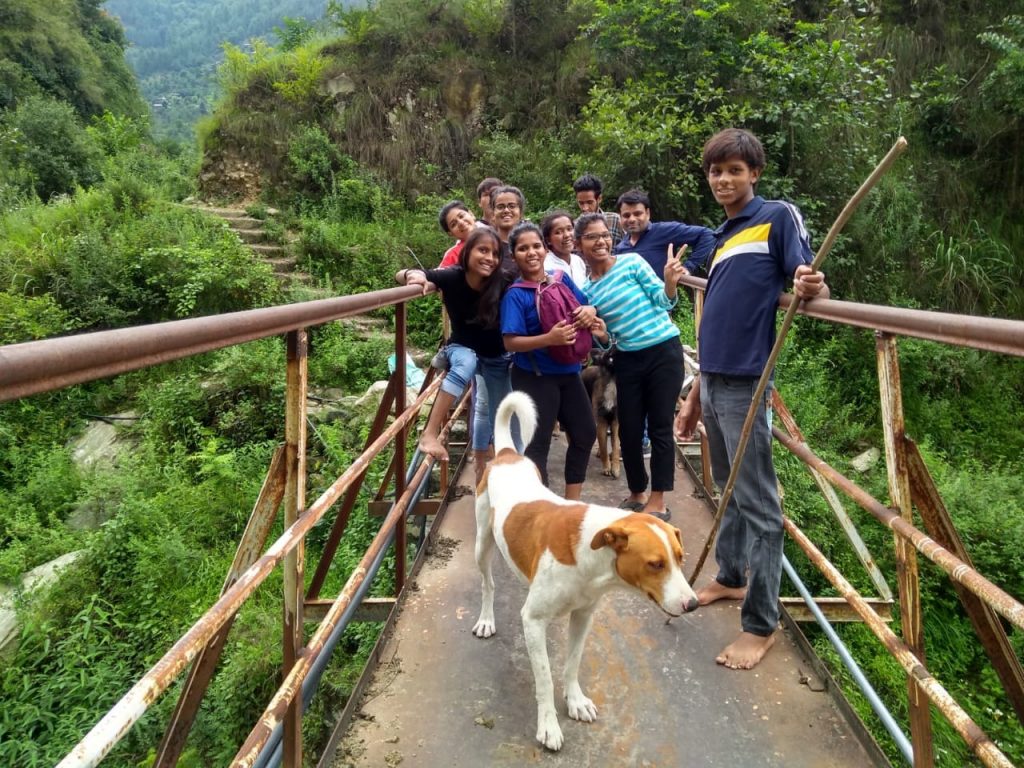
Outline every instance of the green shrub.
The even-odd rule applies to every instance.
[[[511,136],[501,131],[496,131],[481,138],[477,143],[477,152],[472,165],[473,176],[468,180],[470,184],[486,176],[495,176],[520,188],[527,199],[527,210],[524,215],[538,222],[545,211],[558,207],[575,211],[575,200],[571,187],[572,181],[584,171],[598,172],[602,164],[593,165],[573,155],[573,137],[565,139],[555,132],[526,138]],[[607,189],[603,209],[612,211],[616,193]],[[578,172],[574,174],[573,162],[588,164]]]
[[[65,519],[74,507],[81,485],[79,473],[71,461],[67,449],[52,448],[47,451],[22,453],[15,459],[21,484],[9,489],[0,486],[0,583],[13,583],[23,572],[72,550],[79,536],[65,527]]]
[[[74,110],[68,105],[43,96],[30,96],[0,121],[0,160],[24,171],[34,192],[45,201],[56,195],[72,193],[79,186],[86,187],[98,181],[101,175],[101,153],[93,139],[80,124]]]
[[[204,450],[212,441],[235,446],[281,439],[284,427],[285,373],[285,353],[281,338],[269,338],[213,353],[204,365],[190,364],[167,378],[144,388],[138,393],[138,406],[145,414],[143,426],[145,438],[160,455],[190,464],[188,456]]]
[[[39,87],[21,65],[14,61],[6,58],[0,60],[0,112],[15,109],[20,102],[27,97],[41,94]]]
[[[310,341],[312,352],[309,362],[309,376],[311,383],[325,387],[338,387],[349,393],[360,393],[375,381],[386,379],[388,375],[387,360],[393,349],[393,339],[389,336],[366,336],[341,323],[333,323],[313,329]]]
[[[0,345],[23,342],[61,334],[75,329],[76,323],[64,310],[57,305],[51,296],[30,297],[18,294],[0,292]]]
[[[151,247],[138,254],[132,266],[134,281],[144,283],[145,289],[156,301],[155,316],[141,318],[153,321],[163,319],[208,315],[245,309],[267,302],[275,293],[276,283],[269,265],[254,261],[251,252],[240,244],[225,237],[217,248],[198,248],[193,245]]]
[[[32,206],[0,218],[0,281],[16,290],[37,295],[47,294],[83,328],[101,328],[246,309],[271,303],[280,293],[269,266],[259,261],[228,230],[223,223],[180,207],[154,204],[159,192],[129,173],[103,187],[81,193],[57,206]]]

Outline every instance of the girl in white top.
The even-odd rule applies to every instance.
[[[572,217],[566,210],[556,210],[546,215],[541,224],[541,230],[548,252],[545,258],[544,269],[549,272],[559,270],[567,274],[578,288],[583,286],[587,276],[587,267],[581,256],[574,251],[575,243]]]

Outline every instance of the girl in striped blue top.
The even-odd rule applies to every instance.
[[[583,285],[583,292],[607,326],[607,337],[596,336],[599,342],[616,345],[615,369],[621,453],[630,495],[620,504],[624,508],[643,511],[668,521],[670,513],[665,504],[664,493],[673,489],[675,456],[672,422],[683,379],[683,356],[678,330],[667,313],[677,301],[677,284],[684,271],[678,255],[669,250],[663,281],[640,255],[629,253],[616,255],[612,253],[612,239],[602,214],[583,214],[576,222],[575,233],[578,246],[591,271],[590,279]],[[642,443],[645,420],[651,445],[650,477],[644,462]]]

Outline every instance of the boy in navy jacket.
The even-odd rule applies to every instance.
[[[775,319],[779,295],[792,277],[794,293],[802,300],[830,295],[822,273],[813,271],[809,239],[797,207],[782,201],[766,201],[754,191],[766,162],[762,143],[747,130],[727,129],[713,136],[704,146],[702,166],[715,199],[724,208],[727,219],[715,232],[715,245],[709,269],[703,315],[698,333],[701,375],[677,415],[675,429],[681,437],[691,436],[700,418],[707,434],[713,479],[720,488],[725,488],[747,412],[775,340]],[[783,550],[782,514],[772,456],[772,437],[768,420],[769,387],[760,408],[732,495],[724,513],[714,554],[720,570],[713,582],[696,593],[701,606],[723,599],[742,599],[741,634],[716,657],[717,663],[736,669],[749,669],[758,664],[773,644],[779,616],[778,602]]]

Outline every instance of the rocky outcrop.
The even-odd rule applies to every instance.
[[[26,597],[47,588],[56,582],[61,572],[77,560],[84,552],[80,550],[65,554],[26,573],[22,578],[18,589],[0,589],[0,655],[9,649],[18,636],[19,624],[15,607],[18,597]]]

